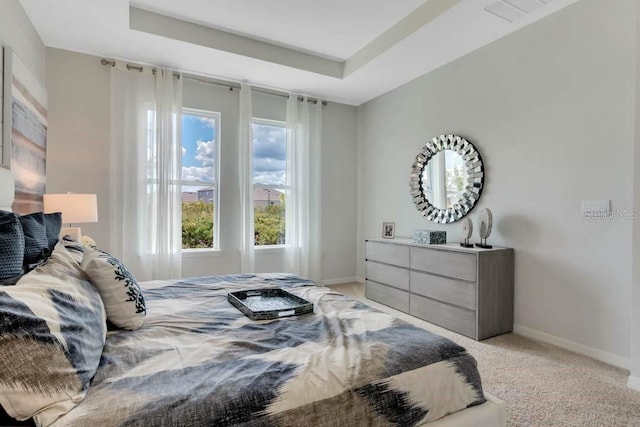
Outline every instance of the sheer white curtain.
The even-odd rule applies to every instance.
[[[239,175],[242,216],[241,268],[242,273],[251,273],[255,271],[255,251],[254,210],[253,165],[252,109],[251,90],[251,86],[247,84],[242,84],[240,92],[239,109],[239,127],[238,131],[239,143]]]
[[[111,77],[111,137],[110,160],[110,203],[111,251],[125,263],[139,280],[161,279],[181,277],[181,191],[179,183],[181,172],[181,133],[182,79],[175,78],[171,70],[158,68],[155,74],[133,72],[113,67]]]
[[[311,105],[304,96],[300,101],[298,94],[290,93],[287,105],[287,183],[290,187],[286,202],[286,271],[316,281],[320,281],[320,271],[321,237],[320,233],[321,219],[321,208],[320,204],[321,190],[320,170],[322,107],[320,102]]]

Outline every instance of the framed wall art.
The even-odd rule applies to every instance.
[[[383,238],[394,239],[395,237],[395,223],[393,222],[383,222],[382,231],[382,236]]]
[[[42,211],[46,180],[47,107],[47,99],[45,90],[20,59],[10,47],[4,46],[3,51],[3,94],[2,99],[3,109],[2,132],[2,165],[11,169],[15,178],[16,188],[13,210],[22,214],[37,211]]]

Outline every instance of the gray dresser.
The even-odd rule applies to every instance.
[[[366,244],[366,296],[370,299],[407,313],[474,339],[479,340],[512,331],[513,325],[514,268],[514,250],[509,248],[484,249],[476,248],[464,248],[457,244],[431,245],[419,245],[408,239],[367,239]]]

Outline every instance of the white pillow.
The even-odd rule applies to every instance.
[[[66,235],[60,240],[63,245],[78,264],[81,264],[84,254],[84,246],[79,242],[75,240],[69,235]]]
[[[104,303],[108,321],[117,327],[132,330],[138,329],[143,325],[146,314],[146,308],[144,298],[139,285],[131,273],[118,259],[103,251],[91,248],[85,247],[82,262],[82,268],[96,287]]]

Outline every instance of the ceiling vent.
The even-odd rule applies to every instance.
[[[487,6],[484,10],[493,15],[510,22],[514,22],[532,12],[553,1],[554,0],[501,0]]]

